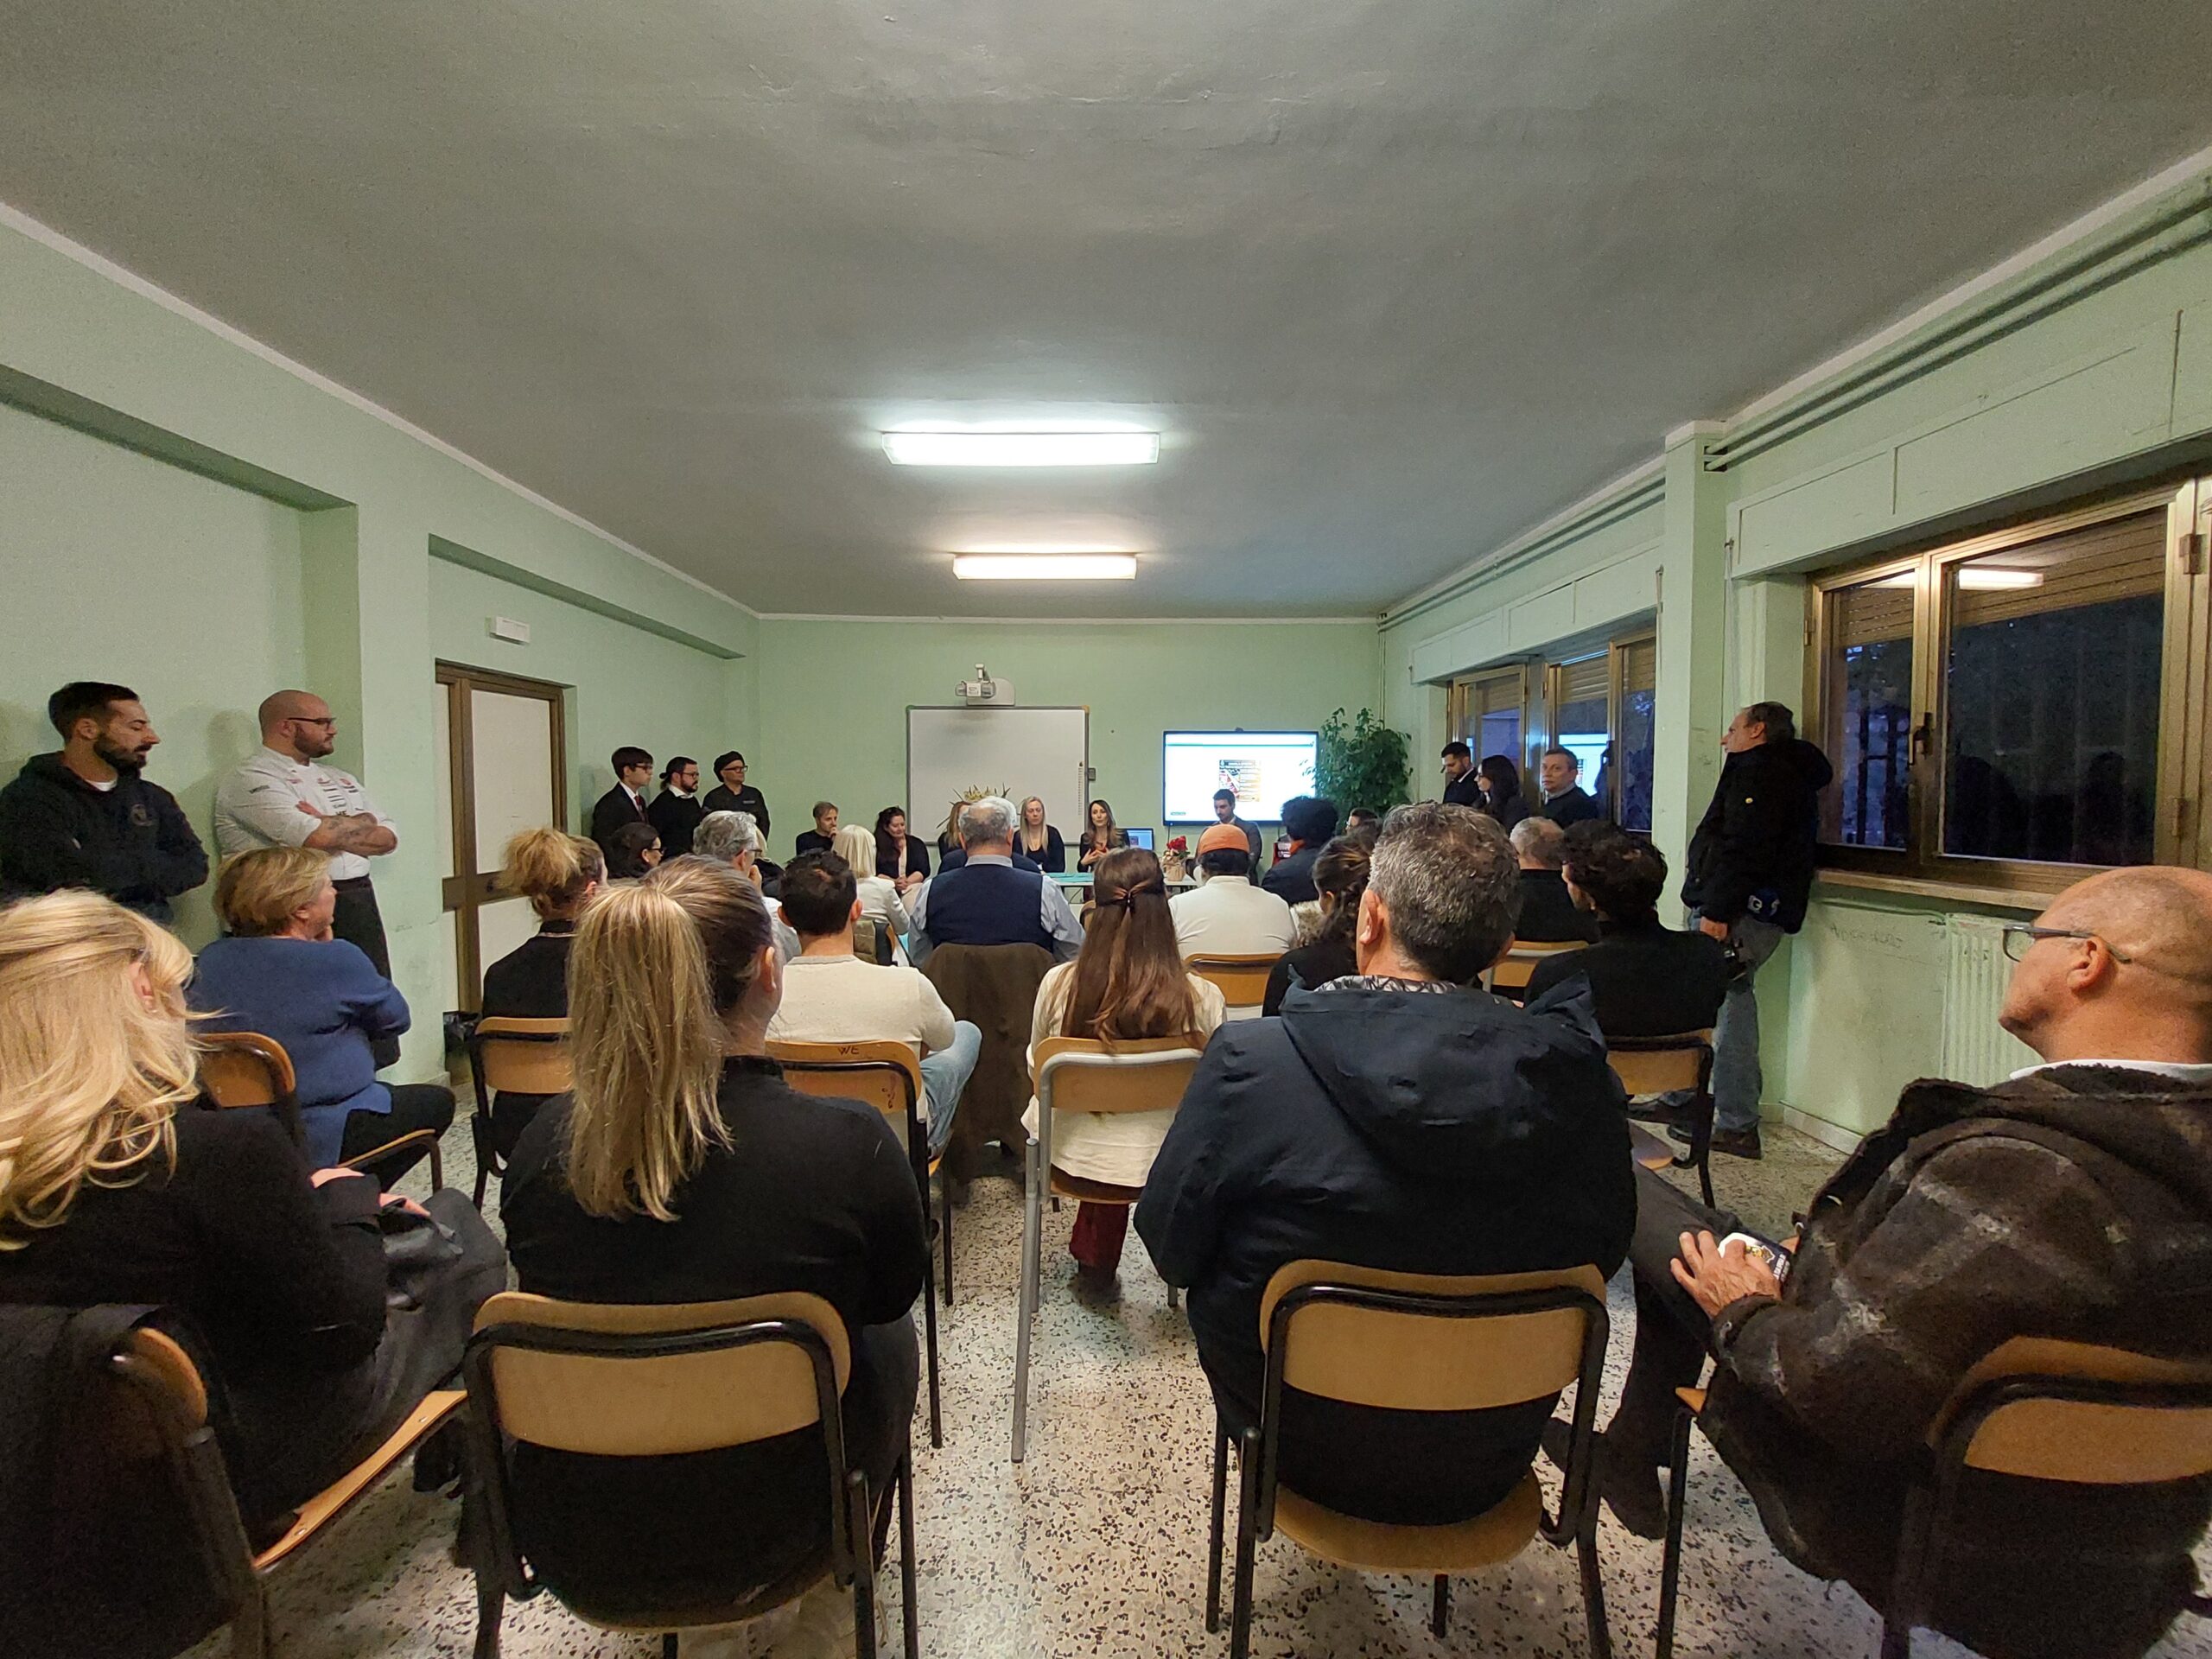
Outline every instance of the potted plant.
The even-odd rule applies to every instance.
[[[1338,708],[1320,728],[1315,778],[1316,793],[1335,803],[1341,812],[1364,806],[1382,814],[1408,800],[1409,741],[1406,734],[1388,726],[1365,708],[1348,721],[1345,709]]]

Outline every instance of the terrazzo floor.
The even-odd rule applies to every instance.
[[[1207,1635],[1203,1620],[1212,1418],[1190,1333],[1132,1235],[1119,1304],[1086,1305],[1071,1295],[1065,1244],[1073,1208],[1046,1218],[1045,1294],[1036,1331],[1027,1460],[1011,1464],[1008,1435],[1021,1204],[1014,1183],[987,1176],[956,1218],[957,1303],[941,1315],[945,1446],[932,1451],[918,1415],[915,1479],[923,1652],[965,1659],[1085,1659],[1226,1654],[1227,1635]],[[1259,1549],[1253,1652],[1261,1658],[1438,1659],[1447,1654],[1553,1659],[1588,1651],[1574,1557],[1538,1543],[1506,1567],[1455,1581],[1449,1636],[1430,1636],[1425,1580],[1366,1576],[1319,1562],[1280,1537]],[[471,1578],[449,1562],[454,1506],[410,1491],[403,1470],[281,1573],[272,1586],[276,1652],[289,1659],[448,1659],[471,1653],[475,1612]],[[1789,1659],[1874,1654],[1878,1625],[1853,1593],[1810,1580],[1777,1557],[1734,1478],[1697,1440],[1677,1652]],[[1803,1135],[1769,1124],[1764,1162],[1714,1159],[1719,1198],[1760,1230],[1779,1232],[1838,1159]],[[545,1598],[506,1609],[501,1651],[514,1659],[652,1659],[657,1639],[597,1630]],[[1618,1652],[1649,1653],[1662,1549],[1621,1531],[1608,1513],[1599,1531],[1607,1610]],[[1624,1375],[1633,1315],[1625,1269],[1611,1287],[1614,1331],[1601,1423]],[[685,1659],[773,1659],[773,1630],[687,1640]],[[2212,1625],[2184,1623],[2158,1659],[2212,1659]],[[449,1183],[474,1183],[464,1125],[447,1137]],[[899,1650],[896,1562],[882,1577],[887,1655]],[[1964,1650],[1923,1634],[1916,1652],[1950,1657]],[[195,1649],[192,1659],[213,1659],[228,1650],[219,1633]],[[1540,1459],[1550,1502],[1557,1484]]]

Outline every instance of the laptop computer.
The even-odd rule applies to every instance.
[[[1125,827],[1128,844],[1131,848],[1154,850],[1155,830],[1148,827]]]

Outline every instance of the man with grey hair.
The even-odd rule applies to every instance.
[[[750,813],[725,810],[705,814],[694,835],[691,855],[733,867],[759,887],[763,883],[759,858],[765,841]],[[764,901],[774,919],[777,941],[786,961],[800,953],[801,944],[796,932],[784,918],[779,899],[764,895]]]
[[[1520,868],[1521,909],[1515,938],[1527,943],[1596,942],[1599,935],[1594,917],[1577,908],[1562,874],[1567,835],[1559,824],[1537,814],[1522,819],[1509,834]]]
[[[1620,1264],[1634,1230],[1635,1198],[1625,1106],[1580,979],[1522,1007],[1485,993],[1477,982],[1513,939],[1519,903],[1518,861],[1496,820],[1465,806],[1431,803],[1394,810],[1376,841],[1353,936],[1357,974],[1287,994],[1278,1018],[1223,1027],[1208,1046],[1149,1175],[1135,1223],[1167,1283],[1189,1288],[1189,1314],[1224,1426],[1238,1437],[1256,1427],[1264,1376],[1259,1311],[1268,1278],[1286,1263],[1309,1256],[1399,1271],[1462,1275]],[[1380,1522],[1436,1525],[1469,1520],[1503,1500],[1526,1476],[1551,1407],[1546,1399],[1470,1414],[1377,1414],[1285,1389],[1279,1454],[1282,1483],[1313,1502]]]
[[[1034,868],[1019,868],[1013,854],[1018,810],[1005,798],[988,797],[969,804],[961,816],[960,830],[964,862],[942,869],[907,902],[913,931],[909,945],[910,957],[918,966],[938,944],[1033,944],[1052,952],[1060,961],[1072,960],[1083,944],[1083,930],[1058,887]]]
[[[963,804],[955,813],[956,823],[959,825],[961,839],[941,855],[937,872],[939,875],[965,866],[969,854],[964,844],[966,821],[973,807],[980,803]],[[1018,870],[1043,874],[1042,866],[1022,853],[1010,834],[1008,840],[1011,864]]]

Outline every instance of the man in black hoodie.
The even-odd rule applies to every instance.
[[[1264,1378],[1258,1311],[1268,1278],[1286,1262],[1314,1256],[1402,1271],[1465,1275],[1620,1263],[1633,1230],[1635,1205],[1625,1108],[1581,980],[1522,1009],[1470,985],[1511,941],[1519,900],[1517,861],[1497,822],[1465,806],[1429,803],[1392,812],[1376,845],[1354,937],[1359,975],[1287,994],[1279,1018],[1224,1027],[1208,1046],[1147,1181],[1135,1224],[1167,1282],[1186,1287],[1201,1360],[1232,1434],[1255,1421]],[[1281,1463],[1284,1483],[1319,1503],[1383,1522],[1434,1524],[1468,1519],[1497,1503],[1526,1472],[1551,1403],[1541,1400],[1488,1412],[1418,1416],[1348,1408],[1286,1389]]]
[[[1818,791],[1833,779],[1832,766],[1816,747],[1796,737],[1792,711],[1781,702],[1764,702],[1740,709],[1721,739],[1726,760],[1711,803],[1689,844],[1681,895],[1700,930],[1729,946],[1741,969],[1724,1001],[1715,1033],[1713,1150],[1754,1160],[1761,1156],[1759,1108],[1763,1087],[1753,975],[1785,938],[1802,926],[1814,870],[1818,830]]]
[[[172,919],[172,898],[204,884],[209,870],[205,849],[173,796],[141,776],[148,754],[160,740],[135,691],[118,684],[82,681],[63,686],[48,699],[48,715],[64,741],[60,751],[31,757],[0,793],[0,900],[76,887],[98,891],[159,923]]]
[[[2006,925],[2014,970],[1999,1019],[2042,1062],[1990,1087],[1919,1080],[1815,1198],[1782,1281],[1738,1245],[1717,1245],[1738,1224],[1641,1171],[1633,1258],[1637,1313],[1631,1366],[1598,1462],[1605,1497],[1630,1530],[1658,1537],[1665,1517],[1654,1466],[1665,1459],[1676,1388],[1694,1383],[1708,1353],[1717,1361],[1701,1426],[1749,1491],[1781,1553],[1818,1577],[1846,1580],[1878,1608],[1888,1601],[1907,1484],[1926,1455],[1928,1428],[1975,1364],[2013,1338],[2051,1338],[2200,1362],[2212,1356],[2212,874],[2149,866],[2094,876],[2063,893],[2035,922]],[[2191,1555],[2212,1506],[2202,1480],[2142,1489],[2050,1486],[1976,1473],[1960,1488],[1950,1554],[1929,1623],[1981,1652],[2018,1659],[2115,1659],[2151,1647],[2195,1586]]]

